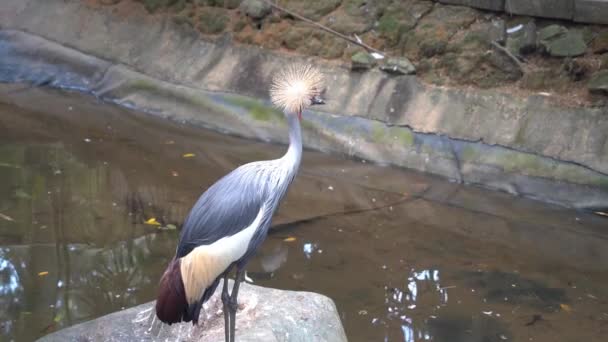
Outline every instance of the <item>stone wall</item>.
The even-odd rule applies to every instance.
[[[608,24],[608,0],[438,0],[440,3],[462,5],[486,10],[501,11],[513,14],[540,17],[571,20],[582,23],[601,24]]]
[[[230,43],[224,40],[210,42],[202,40],[199,35],[171,22],[151,17],[143,9],[121,17],[110,10],[91,7],[81,1],[39,0],[5,0],[0,20],[4,28],[28,31],[46,39],[7,29],[0,36],[0,76],[5,81],[27,81],[78,89],[95,95],[104,100],[242,136],[280,142],[286,141],[282,116],[268,106],[267,88],[272,75],[286,63],[296,60],[316,63],[327,76],[327,104],[318,111],[305,113],[304,136],[307,147],[436,174],[460,182],[475,184],[565,205],[584,208],[608,207],[608,108],[564,108],[551,105],[542,94],[524,98],[493,91],[456,90],[424,85],[413,76],[392,76],[379,71],[355,72],[323,62]],[[56,18],[77,18],[59,23]]]

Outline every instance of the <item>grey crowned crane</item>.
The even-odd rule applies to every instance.
[[[240,166],[219,180],[204,192],[189,213],[183,225],[175,256],[169,264],[160,281],[156,305],[156,314],[161,321],[170,324],[184,321],[198,323],[201,307],[214,293],[222,277],[224,281],[221,297],[223,304],[226,341],[234,342],[238,290],[245,273],[245,266],[266,237],[273,216],[299,168],[302,152],[302,144],[300,122],[303,110],[312,105],[324,103],[320,96],[323,85],[323,77],[317,69],[308,65],[291,65],[277,74],[273,81],[270,92],[272,102],[283,110],[289,127],[289,146],[287,152],[279,159],[253,162]],[[236,277],[231,293],[228,292],[228,275],[236,267]]]

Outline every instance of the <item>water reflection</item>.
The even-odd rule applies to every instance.
[[[19,292],[22,292],[22,285],[21,287],[19,276],[16,268],[10,260],[6,258],[6,252],[10,250],[4,248],[0,248],[0,296],[12,296],[14,304],[19,302]]]
[[[402,288],[386,288],[386,294],[385,301],[387,308],[387,319],[391,321],[398,321],[401,326],[404,341],[409,342],[420,340],[431,340],[432,336],[426,326],[426,321],[433,317],[428,317],[419,322],[414,316],[415,310],[419,302],[423,302],[424,305],[433,304],[437,310],[448,303],[448,289],[441,286],[440,279],[440,271],[436,269],[425,269],[419,271],[412,269],[407,276],[405,284]]]
[[[350,341],[432,341],[436,342],[539,341],[602,341],[608,319],[607,264],[605,222],[583,215],[441,181],[397,170],[335,159],[308,151],[297,179],[275,220],[282,227],[270,236],[247,270],[258,285],[323,293],[335,301]],[[196,198],[207,186],[236,165],[255,159],[273,158],[283,152],[283,147],[259,144],[145,119],[112,107],[93,104],[57,92],[45,97],[40,110],[53,112],[39,116],[0,105],[0,169],[0,221],[0,340],[29,340],[74,323],[151,300],[161,273],[175,249],[177,230],[161,230],[142,223],[152,217],[165,226],[178,225]],[[78,116],[63,117],[69,104]],[[197,158],[181,158],[187,152],[195,153]],[[36,103],[27,97],[22,104]]]

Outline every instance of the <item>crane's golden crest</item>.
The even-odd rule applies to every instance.
[[[277,74],[273,80],[270,91],[271,101],[278,107],[287,112],[298,113],[311,105],[313,96],[319,96],[323,88],[323,76],[319,70],[310,65],[301,65],[295,64],[287,67]]]

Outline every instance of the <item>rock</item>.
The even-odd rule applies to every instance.
[[[523,55],[531,53],[537,50],[537,33],[535,21],[531,21],[523,25],[523,28],[509,35],[506,42],[506,47],[512,54],[517,55]]]
[[[481,9],[497,11],[503,11],[504,9],[505,0],[439,0],[440,3],[450,4],[457,5],[462,5]]]
[[[565,19],[572,19],[574,10],[574,0],[506,0],[505,9],[508,13],[530,16]]]
[[[555,57],[576,57],[584,54],[587,48],[587,46],[580,32],[568,31],[566,33],[553,39],[541,40],[540,43],[548,54]]]
[[[588,88],[590,92],[596,93],[600,93],[608,95],[608,70],[601,70],[592,76],[588,84]]]
[[[490,41],[494,41],[501,45],[505,45],[507,37],[506,34],[506,24],[504,20],[499,18],[497,19],[493,19],[488,29],[488,36]]]
[[[325,24],[329,27],[341,33],[348,35],[357,34],[361,34],[370,30],[374,22],[368,18],[360,17],[351,15],[343,10],[337,10],[330,16],[325,20]]]
[[[354,54],[351,58],[351,70],[366,70],[370,69],[376,65],[376,59],[366,52],[361,51]]]
[[[608,52],[608,31],[603,31],[597,36],[595,38],[592,42],[591,47],[592,51],[597,54],[601,54],[607,52]]]
[[[549,70],[532,70],[532,71],[525,73],[521,81],[521,87],[525,89],[535,90],[546,89],[548,84],[553,77],[553,73]]]
[[[387,59],[385,63],[383,63],[380,67],[381,70],[387,73],[397,75],[402,75],[415,74],[416,70],[415,66],[405,57],[392,57]]]
[[[604,54],[605,55],[600,56],[600,70],[607,69],[608,69],[608,53]]]
[[[385,10],[387,4],[361,0],[344,0],[339,8],[326,17],[323,23],[329,27],[341,33],[349,35],[356,34],[362,34],[371,30],[371,29],[381,15],[381,10]]]
[[[557,38],[566,34],[568,30],[564,27],[563,26],[554,24],[555,25],[549,25],[538,31],[538,40],[540,41],[544,41],[553,39]]]
[[[289,27],[285,33],[280,33],[276,40],[281,41],[283,46],[291,50],[294,50],[302,54],[317,56],[330,59],[337,58],[342,56],[347,45],[345,41],[329,33],[314,28],[309,25],[301,24],[297,24]]]
[[[261,19],[271,13],[272,7],[267,3],[263,1],[259,0],[244,0],[241,4],[240,9],[250,17],[254,19]]]
[[[207,7],[200,12],[199,21],[198,27],[201,32],[207,34],[217,34],[223,32],[229,20],[227,14],[227,10],[220,8]]]
[[[285,0],[280,2],[285,8],[301,15],[309,19],[316,21],[320,20],[321,18],[335,10],[340,4],[342,0],[327,0],[323,1],[319,0],[312,1],[290,0]]]
[[[574,3],[574,21],[586,23],[608,24],[608,1],[604,0],[576,0]]]
[[[408,32],[416,26],[421,18],[425,16],[428,12],[432,10],[433,6],[432,2],[422,1],[399,1],[393,3],[384,9],[382,16],[378,19],[377,31],[386,39],[389,46],[395,46],[407,38]]]
[[[334,303],[328,298],[319,294],[271,289],[243,283],[240,288],[236,327],[236,336],[238,341],[335,341],[340,342],[347,340]],[[160,341],[171,340],[204,342],[211,341],[216,342],[224,340],[224,321],[219,296],[221,284],[215,294],[208,302],[207,316],[198,327],[188,323],[170,325],[162,325],[157,319],[153,323],[154,314],[154,303],[149,303],[114,313],[55,332],[40,339],[41,342],[66,341]]]
[[[579,81],[584,78],[587,73],[588,73],[589,69],[588,65],[579,59],[574,59],[568,58],[564,60],[563,67],[564,70],[573,81]]]
[[[447,6],[442,5],[436,6],[419,20],[415,30],[410,31],[407,35],[403,35],[401,41],[403,45],[404,51],[408,56],[421,55],[427,57],[439,54],[443,54],[450,40],[458,32],[474,23],[479,15],[478,11],[467,7],[455,6]]]

